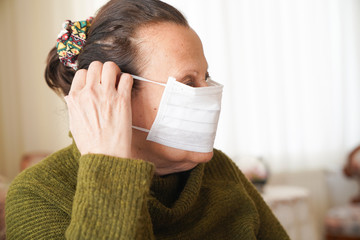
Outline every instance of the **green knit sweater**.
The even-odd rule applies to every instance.
[[[161,176],[154,175],[154,164],[142,160],[118,158],[99,154],[89,154],[81,156],[73,140],[71,145],[51,155],[38,164],[22,172],[13,182],[7,195],[6,210],[7,239],[158,239],[246,239],[272,239],[276,240],[289,239],[286,233],[257,191],[228,157],[220,151],[214,150],[214,158],[207,163],[201,163],[191,170],[185,172]]]

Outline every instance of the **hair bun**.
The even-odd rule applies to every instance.
[[[78,56],[86,41],[88,31],[91,25],[93,19],[91,16],[89,19],[82,21],[72,22],[68,20],[63,23],[63,28],[60,32],[58,36],[56,48],[57,49],[57,53],[61,62],[66,66],[73,68],[75,71],[78,67],[77,60]]]

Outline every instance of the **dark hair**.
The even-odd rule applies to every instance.
[[[78,56],[78,69],[88,69],[91,62],[96,61],[104,62],[109,61],[115,62],[123,72],[131,73],[137,75],[141,72],[141,68],[138,57],[138,49],[134,40],[134,36],[138,28],[147,24],[163,22],[169,22],[188,27],[188,23],[184,16],[176,9],[168,4],[158,0],[112,0],[100,8],[90,27],[85,45]],[[50,50],[47,60],[47,64],[45,72],[45,78],[48,86],[60,95],[68,95],[75,72],[72,68],[66,67],[61,63],[57,54],[56,46]]]

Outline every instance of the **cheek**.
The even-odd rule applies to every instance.
[[[153,91],[148,92],[147,107],[147,112],[149,115],[148,121],[147,124],[149,125],[149,129],[154,121],[158,111],[162,95],[163,91],[158,87],[156,87],[151,90]]]
[[[150,129],[158,111],[159,106],[163,90],[155,87],[148,87],[140,90],[135,94],[132,95],[132,117],[133,125],[145,128]]]

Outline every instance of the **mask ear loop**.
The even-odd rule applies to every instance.
[[[134,75],[131,74],[132,77],[137,80],[148,82],[163,86],[166,86],[166,84],[157,82],[156,81],[152,81],[138,76]],[[150,130],[143,128],[142,127],[132,126],[133,129],[135,129],[145,132],[149,133]]]
[[[149,133],[150,130],[143,128],[135,126],[132,126],[132,128],[138,130]]]
[[[156,81],[152,81],[141,77],[135,75],[131,75],[134,79],[138,80],[152,83],[157,84],[162,86],[166,86],[166,84],[157,82]]]

